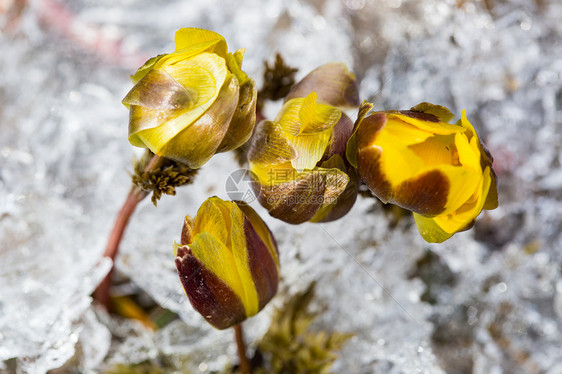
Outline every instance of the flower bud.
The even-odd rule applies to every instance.
[[[447,123],[455,117],[447,108],[427,103],[423,103],[406,111],[377,112],[364,117],[373,105],[366,103],[361,108],[356,131],[349,141],[347,150],[350,162],[356,166],[360,177],[374,194],[385,203],[389,202],[412,211],[420,234],[427,242],[441,242],[451,237],[454,233],[471,228],[482,209],[496,209],[497,203],[496,177],[492,167],[492,157],[481,142],[463,110],[461,118],[456,124]]]
[[[146,147],[159,156],[183,163],[194,169],[201,167],[216,153],[234,149],[245,143],[251,135],[255,121],[257,91],[253,80],[246,75],[241,69],[244,50],[238,50],[234,54],[228,53],[226,42],[222,36],[210,31],[193,28],[182,28],[175,33],[176,48],[174,52],[155,57],[147,61],[132,78],[135,85],[122,101],[130,109],[129,130],[129,141],[133,146]]]
[[[224,201],[216,197],[211,197],[202,204],[195,219],[187,216],[182,230],[181,244],[174,244],[175,262],[182,285],[192,305],[210,324],[219,329],[224,329],[239,323],[259,312],[276,293],[279,279],[279,264],[277,247],[274,237],[266,225],[252,208],[243,202]]]
[[[253,187],[261,204],[266,207],[271,215],[288,223],[299,224],[307,221],[320,222],[334,220],[346,214],[351,208],[356,199],[358,187],[357,176],[345,159],[345,145],[353,129],[353,123],[340,108],[358,105],[358,92],[355,78],[344,64],[332,63],[320,67],[309,74],[292,88],[281,110],[274,121],[262,121],[256,128],[248,154],[249,167],[253,178]]]

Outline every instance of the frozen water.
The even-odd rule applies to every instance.
[[[137,153],[126,141],[127,112],[119,102],[131,86],[127,78],[147,57],[173,49],[173,33],[180,27],[195,26],[214,30],[226,36],[231,50],[246,47],[244,67],[259,83],[264,61],[280,51],[288,63],[300,68],[299,77],[320,64],[336,60],[350,64],[361,81],[362,98],[373,99],[377,108],[406,109],[424,100],[448,106],[458,114],[464,109],[494,155],[500,190],[500,208],[482,214],[475,228],[440,245],[425,244],[408,218],[393,229],[378,202],[361,197],[349,215],[334,223],[291,226],[271,218],[253,202],[274,232],[280,245],[283,281],[280,293],[261,314],[247,322],[248,341],[253,345],[267,329],[273,308],[291,294],[317,281],[316,307],[326,308],[314,327],[356,333],[335,364],[335,373],[490,373],[494,372],[559,373],[562,356],[562,219],[562,43],[562,6],[557,0],[527,1],[415,0],[205,1],[172,1],[162,4],[144,0],[113,1],[73,1],[64,6],[54,0],[4,1],[8,10],[0,14],[0,130],[0,371],[40,373],[63,366],[85,371],[165,356],[177,366],[196,372],[218,370],[235,357],[231,331],[216,331],[192,310],[181,288],[173,264],[171,242],[178,240],[184,214],[194,215],[203,200],[212,195],[228,198],[224,186],[228,175],[238,167],[229,155],[218,155],[200,172],[195,185],[179,188],[177,197],[164,197],[156,210],[147,200],[140,205],[124,237],[117,267],[163,306],[180,314],[180,319],[153,334],[132,322],[118,321],[93,308],[89,295],[110,267],[100,259],[113,219],[129,188],[130,159]],[[122,338],[110,346],[110,332]],[[273,117],[277,106],[271,105],[265,112]]]

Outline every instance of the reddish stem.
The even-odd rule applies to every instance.
[[[150,192],[144,191],[137,186],[133,185],[122,207],[117,216],[104,253],[104,257],[109,257],[114,262],[126,227],[138,203],[144,199]],[[94,293],[94,299],[104,306],[106,310],[110,310],[110,290],[113,268],[113,264],[111,269]],[[144,169],[144,171],[150,171],[155,170],[165,165],[168,160],[154,154]]]
[[[233,327],[235,334],[235,338],[239,359],[239,365],[240,373],[245,374],[251,374],[252,372],[251,364],[246,355],[246,347],[243,334],[241,322]]]
[[[113,228],[109,236],[108,242],[103,257],[109,257],[114,263],[119,247],[120,243],[129,220],[139,202],[141,201],[147,196],[148,192],[140,190],[137,186],[133,186],[128,195],[116,218]],[[94,298],[108,310],[110,309],[110,289],[113,270],[113,264],[111,269],[102,282],[98,286],[94,294]]]

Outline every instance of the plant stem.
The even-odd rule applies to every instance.
[[[144,191],[137,186],[133,185],[125,201],[117,215],[113,228],[109,236],[105,251],[103,257],[109,257],[114,263],[126,227],[139,202],[143,200],[150,192]],[[111,306],[110,303],[110,291],[112,275],[114,266],[113,266],[102,282],[98,286],[94,294],[94,298],[109,311]],[[167,160],[158,156],[154,155],[147,164],[144,170],[147,171],[154,170],[164,165]]]
[[[239,359],[239,369],[242,374],[251,374],[252,372],[251,364],[246,355],[246,347],[244,339],[242,327],[242,323],[233,326],[235,334],[235,338]]]
[[[141,190],[137,187],[133,185],[126,199],[117,216],[112,230],[109,237],[103,257],[109,257],[114,263],[123,234],[132,214],[139,202],[143,200],[149,193]],[[102,282],[98,286],[94,294],[94,299],[104,306],[106,310],[110,310],[110,289],[113,270],[113,264],[111,269]]]

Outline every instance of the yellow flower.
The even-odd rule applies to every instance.
[[[492,158],[485,148],[463,110],[461,118],[456,124],[447,123],[455,117],[447,108],[423,102],[410,110],[379,112],[364,117],[372,107],[368,102],[361,106],[357,129],[348,142],[348,158],[357,168],[361,178],[376,196],[385,203],[389,202],[414,212],[415,221],[422,236],[427,242],[441,242],[451,237],[454,233],[471,228],[476,218],[483,209],[495,209],[497,205],[496,177],[492,167]]]
[[[257,92],[254,82],[241,69],[244,50],[228,53],[226,42],[222,36],[210,31],[193,28],[184,28],[177,31],[175,35],[176,48],[173,53],[156,56],[148,61],[131,77],[135,85],[122,101],[130,109],[129,138],[130,143],[135,146],[148,148],[157,155],[186,164],[193,169],[199,168],[216,153],[234,149],[245,143],[251,135],[255,121],[256,100]]]
[[[176,267],[186,294],[194,308],[211,324],[220,330],[230,327],[258,313],[276,293],[279,279],[279,263],[277,247],[274,237],[266,225],[252,208],[243,202],[230,202],[213,197],[206,200],[201,206],[195,219],[186,216],[182,232],[181,244],[174,244]]]
[[[345,162],[345,145],[352,131],[353,123],[340,108],[358,106],[357,87],[354,77],[343,63],[332,63],[321,66],[309,74],[293,87],[279,113],[273,121],[262,121],[256,128],[248,154],[249,167],[254,181],[253,187],[261,204],[266,207],[271,215],[286,222],[296,224],[308,221],[318,222],[334,220],[346,214],[354,203],[357,193],[357,175]]]

